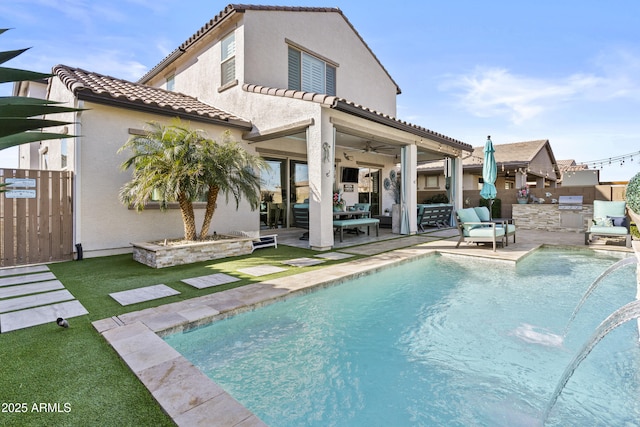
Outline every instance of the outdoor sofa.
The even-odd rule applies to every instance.
[[[437,204],[417,204],[417,224],[421,231],[425,231],[425,226],[448,227],[451,221],[451,215],[453,210],[453,206],[449,204],[435,203]]]

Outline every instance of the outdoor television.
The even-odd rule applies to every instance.
[[[346,167],[342,167],[341,170],[341,182],[346,183],[358,183],[359,172],[359,168]]]

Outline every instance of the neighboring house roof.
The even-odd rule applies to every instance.
[[[547,150],[550,160],[553,165],[557,165],[555,158],[550,145],[549,140],[536,140],[532,141],[502,144],[494,144],[494,157],[499,167],[511,168],[528,167],[529,165],[542,150]],[[463,169],[468,170],[482,169],[484,158],[484,146],[474,147],[470,156],[463,158]],[[436,170],[441,171],[444,165],[442,161],[437,162],[432,162],[417,166],[419,171],[426,172]],[[558,179],[560,178],[558,169],[554,167]],[[535,175],[535,171],[530,172]]]
[[[416,135],[430,139],[464,151],[470,151],[473,149],[471,145],[457,140],[422,127],[376,111],[339,97],[309,92],[299,91],[290,89],[274,88],[259,85],[249,84],[244,84],[242,89],[250,93],[256,93],[315,102],[336,110],[344,112]]]
[[[561,173],[577,171],[583,170],[587,170],[588,166],[585,164],[577,164],[574,159],[569,159],[565,160],[561,160],[557,161],[558,167]]]
[[[339,8],[329,7],[302,7],[280,6],[251,5],[237,4],[229,4],[225,9],[220,12],[159,63],[138,80],[138,83],[145,83],[155,76],[170,63],[183,54],[195,43],[216,27],[227,18],[235,13],[243,13],[248,10],[255,11],[269,11],[302,12],[335,13],[340,14],[345,21],[360,40],[396,87],[396,93],[400,95],[401,91],[398,85],[352,24],[350,22]]]
[[[199,121],[245,129],[249,129],[253,126],[250,121],[236,116],[200,101],[196,98],[179,93],[135,83],[120,79],[63,65],[56,65],[52,71],[78,99],[104,104],[114,105],[131,109]]]

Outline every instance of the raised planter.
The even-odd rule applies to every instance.
[[[223,258],[250,254],[253,250],[252,238],[230,236],[226,236],[219,240],[215,240],[175,245],[165,245],[153,243],[132,243],[133,247],[133,260],[154,268],[161,268],[204,261]]]

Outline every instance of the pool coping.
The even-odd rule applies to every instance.
[[[111,317],[93,322],[94,328],[102,335],[150,392],[163,409],[178,426],[246,427],[267,426],[264,422],[246,408],[162,339],[163,336],[191,329],[303,293],[338,284],[347,280],[367,275],[386,268],[421,258],[436,255],[479,257],[432,246],[427,243],[388,252],[330,266],[321,269],[265,281],[199,297]],[[493,261],[514,263],[546,245],[537,245],[516,259],[510,260],[487,259]]]

